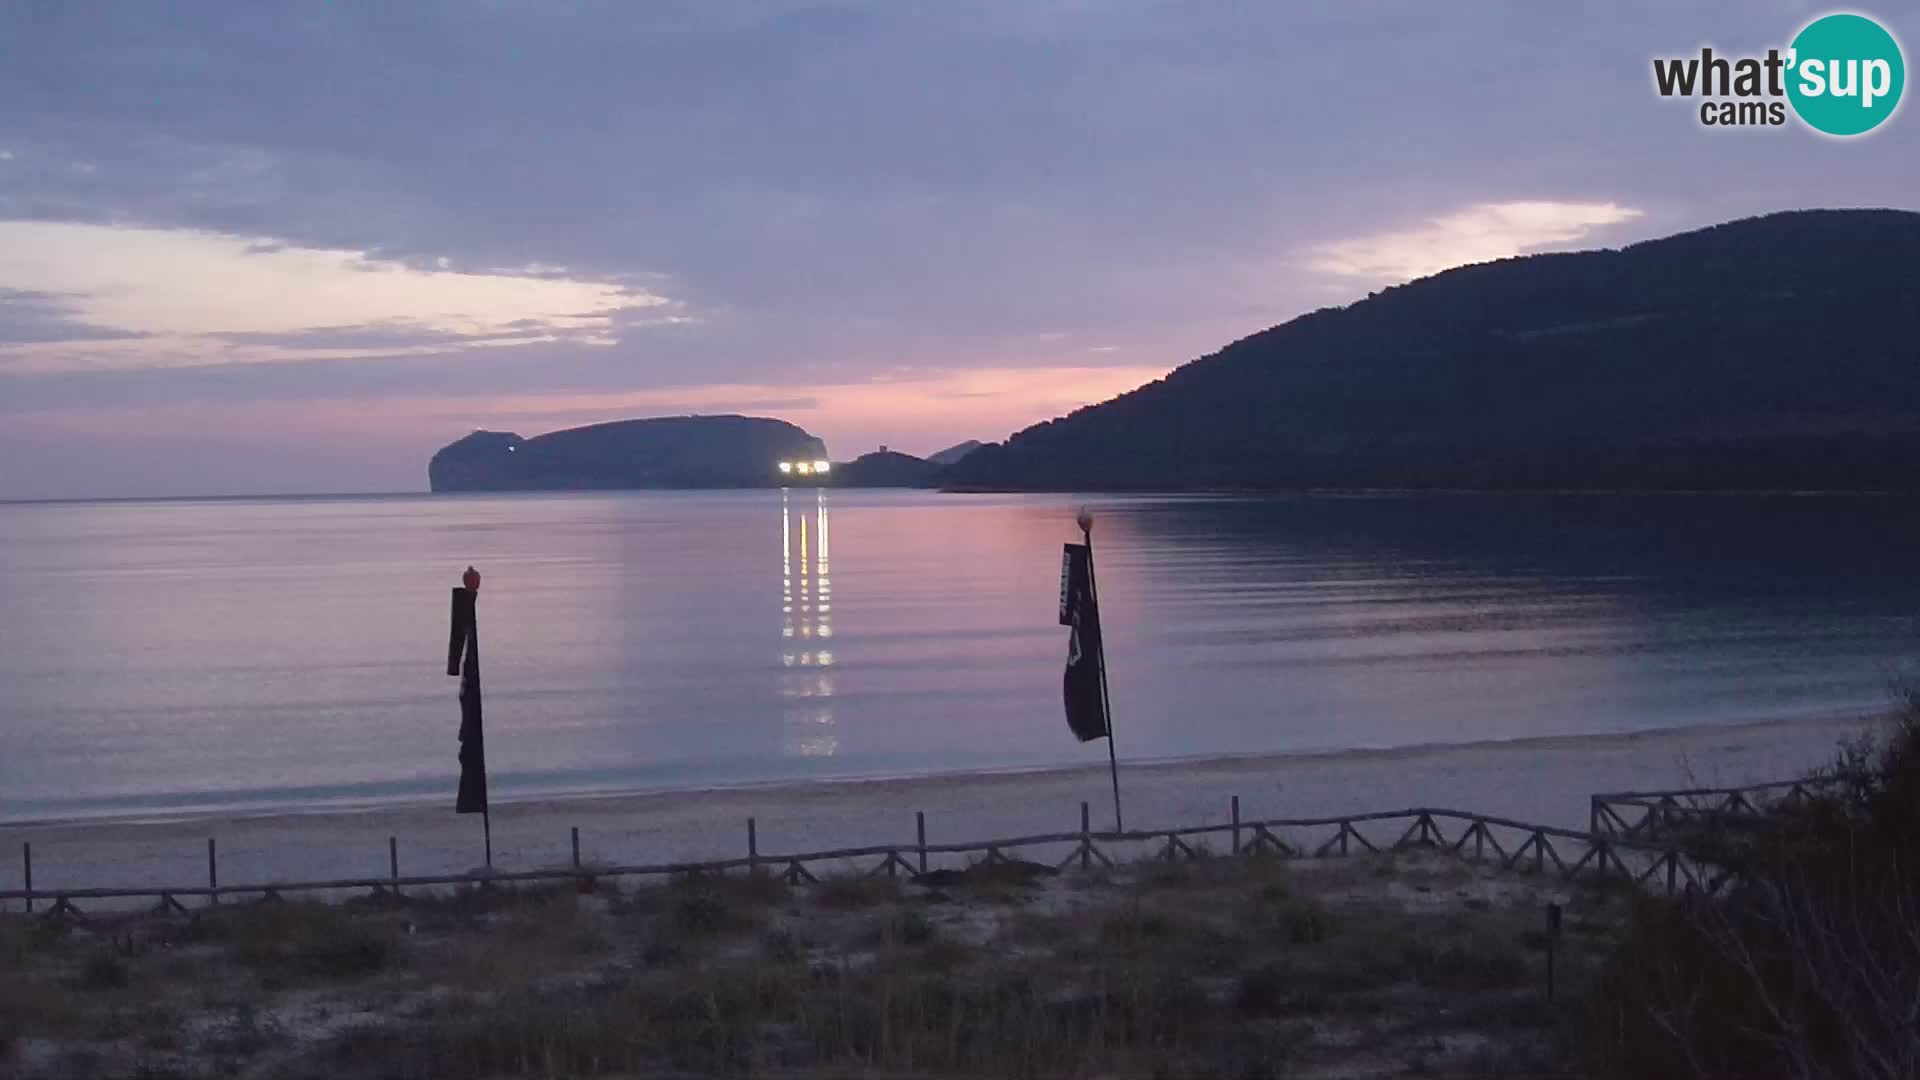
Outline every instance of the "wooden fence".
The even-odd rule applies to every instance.
[[[33,889],[31,844],[23,845],[24,888],[0,891],[0,905],[22,900],[29,913],[42,901],[52,917],[80,916],[82,901],[153,900],[158,911],[188,913],[188,900],[210,907],[232,899],[279,900],[288,894],[368,891],[377,896],[398,896],[404,889],[610,879],[693,874],[774,873],[795,884],[815,882],[828,868],[875,876],[916,875],[969,856],[993,864],[1021,857],[1039,858],[1061,869],[1112,866],[1119,849],[1171,861],[1203,857],[1218,842],[1234,857],[1320,858],[1389,851],[1432,850],[1521,872],[1579,880],[1626,882],[1671,894],[1681,891],[1719,892],[1726,876],[1679,850],[1597,830],[1588,833],[1456,810],[1424,807],[1341,816],[1242,820],[1236,795],[1229,822],[1167,829],[1097,832],[1090,829],[1088,805],[1082,802],[1077,830],[955,843],[928,843],[925,813],[916,814],[916,840],[910,844],[882,844],[789,854],[760,851],[755,820],[747,820],[745,856],[671,863],[596,865],[581,861],[578,828],[571,829],[572,860],[569,866],[478,874],[401,875],[397,838],[389,838],[387,876],[221,884],[215,840],[207,840],[207,884],[117,888]]]
[[[1732,787],[1598,794],[1591,797],[1590,832],[1595,836],[1657,844],[1679,832],[1726,818],[1759,819],[1777,807],[1793,807],[1849,781],[1849,777],[1839,776]]]

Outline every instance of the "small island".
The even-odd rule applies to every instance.
[[[823,440],[790,423],[776,419],[733,415],[632,419],[561,430],[526,439],[515,433],[478,430],[437,451],[428,465],[432,492],[776,487],[791,481],[779,473],[778,462],[826,460],[827,452]]]

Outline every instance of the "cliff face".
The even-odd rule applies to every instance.
[[[778,461],[826,459],[825,443],[797,426],[776,419],[725,415],[634,419],[563,430],[525,439],[514,433],[477,431],[437,451],[428,465],[433,492],[677,488],[726,488],[779,486]]]
[[[946,487],[1077,489],[1287,488],[1920,489],[1920,214],[1895,211],[1806,211],[1746,220],[1608,251],[1530,256],[1455,269],[1253,335],[1115,399],[1036,426],[968,455],[935,479]]]

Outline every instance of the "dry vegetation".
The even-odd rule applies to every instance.
[[[1589,1050],[1597,1064],[1618,1077],[1825,1080],[1909,1080],[1920,1075],[1920,698],[1895,717],[1887,738],[1848,745],[1832,768],[1813,775],[1820,795],[1755,816],[1703,818],[1669,838],[1740,875],[1735,887],[1718,899],[1690,897],[1638,905],[1627,940],[1597,990]]]
[[[1618,894],[1510,875],[1433,854],[1297,861],[1222,857],[1063,876],[1020,862],[934,873],[916,881],[842,878],[792,890],[773,878],[700,878],[626,889],[480,889],[380,903],[267,903],[188,916],[65,924],[16,915],[0,919],[0,1069],[24,1078],[221,1076],[319,1078],[535,1077],[681,1074],[1222,1077],[1525,1076],[1567,1074],[1580,993],[1615,942],[1625,902]],[[1558,1008],[1544,1002],[1543,907],[1550,899],[1568,905]]]

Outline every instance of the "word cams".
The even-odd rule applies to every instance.
[[[1893,71],[1885,59],[1799,59],[1794,50],[1769,49],[1764,57],[1729,58],[1716,56],[1710,47],[1702,49],[1698,57],[1654,59],[1655,84],[1661,97],[1697,97],[1720,100],[1703,100],[1698,111],[1703,126],[1776,126],[1786,124],[1788,80],[1798,81],[1798,92],[1805,97],[1857,98],[1865,109],[1892,92]]]

